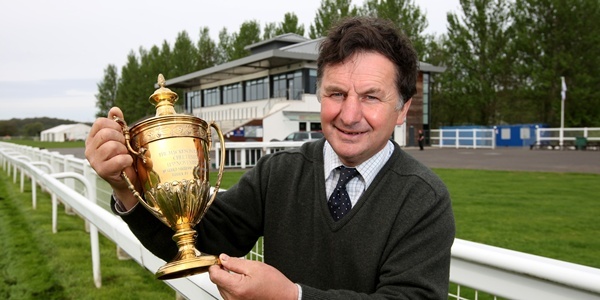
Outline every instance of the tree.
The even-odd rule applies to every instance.
[[[287,33],[295,33],[301,36],[304,36],[304,25],[302,24],[298,24],[298,17],[293,13],[286,13],[284,17],[284,21],[280,23],[279,27],[276,30],[276,35],[281,35]]]
[[[194,44],[189,37],[186,31],[181,31],[178,35],[176,40],[170,57],[171,66],[169,77],[175,77],[180,76],[196,71],[196,67],[198,64],[198,51]]]
[[[246,46],[256,43],[260,41],[260,24],[256,21],[246,21],[242,23],[242,24],[238,33],[233,34],[232,38],[231,51],[229,58],[230,61],[245,57],[249,55],[250,51],[245,49]]]
[[[516,73],[521,83],[517,91],[521,101],[527,102],[535,112],[537,121],[557,127],[560,125],[560,106],[561,76],[565,77],[568,89],[567,99],[565,103],[565,126],[598,126],[600,122],[600,67],[600,28],[597,23],[600,18],[600,2],[596,0],[574,0],[570,1],[552,0],[517,0],[512,10],[514,21],[516,59],[514,63]]]
[[[118,92],[116,99],[116,104],[123,112],[127,122],[129,124],[142,118],[148,116],[147,110],[148,104],[147,98],[151,93],[150,89],[152,88],[153,84],[149,84],[149,79],[145,78],[141,70],[140,62],[135,54],[132,50],[128,55],[126,64],[122,69],[118,87],[119,94]],[[144,55],[145,51],[140,47],[140,52]]]
[[[109,109],[116,105],[116,100],[118,88],[118,82],[119,80],[117,67],[115,65],[109,64],[104,71],[104,76],[101,82],[97,84],[98,89],[98,93],[95,95],[96,99],[96,106],[98,110],[95,117],[107,117]]]
[[[211,39],[209,29],[208,27],[202,27],[200,30],[200,36],[197,44],[198,56],[196,70],[200,70],[215,66],[218,60],[217,54],[218,56],[217,46],[215,42]]]
[[[499,99],[500,92],[504,90],[506,67],[509,62],[509,58],[506,51],[506,46],[510,39],[505,31],[508,26],[508,8],[506,0],[460,0],[463,18],[460,20],[456,14],[448,14],[448,39],[445,45],[450,55],[447,62],[448,69],[444,75],[445,83],[450,85],[452,93],[458,96],[453,99],[461,105],[461,109],[469,111],[470,115],[463,122],[485,125],[492,125],[502,121]]]
[[[263,40],[268,40],[276,36],[277,25],[275,22],[272,22],[265,24],[263,31],[263,37],[262,35]]]
[[[25,136],[34,137],[39,137],[42,130],[43,132],[44,128],[44,124],[38,121],[39,122],[30,123],[25,125],[23,129],[23,132]]]
[[[309,37],[312,39],[316,39],[326,35],[331,26],[339,20],[346,17],[357,16],[358,14],[358,10],[355,6],[351,6],[351,0],[322,0],[320,8],[317,11],[313,24],[309,26]]]
[[[416,51],[420,59],[425,55],[426,49],[425,36],[423,33],[425,29],[428,25],[427,20],[425,15],[417,5],[415,5],[413,0],[366,0],[361,9],[359,14],[374,16],[392,21],[395,24],[410,38]]]
[[[233,38],[228,32],[227,28],[224,27],[219,33],[219,41],[217,49],[217,64],[222,64],[230,61],[233,53]]]

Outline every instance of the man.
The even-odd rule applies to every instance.
[[[304,144],[300,149],[280,152],[265,156],[232,187],[219,195],[196,229],[198,233],[197,245],[202,252],[220,254],[222,265],[209,267],[210,277],[225,299],[329,299],[376,298],[403,299],[447,299],[447,294],[451,245],[454,239],[454,221],[448,191],[439,178],[389,140],[395,126],[403,123],[416,90],[418,58],[409,41],[389,22],[371,18],[351,18],[338,24],[322,42],[317,63],[317,92],[321,105],[321,122],[325,139]],[[164,225],[136,202],[119,175],[123,169],[133,180],[137,180],[119,126],[109,118],[116,116],[123,117],[121,111],[113,107],[107,119],[97,119],[86,142],[86,156],[99,175],[110,183],[114,190],[114,211],[120,214],[143,244],[154,253],[168,261],[178,250],[171,240],[174,231]],[[260,236],[264,236],[265,263],[234,258],[247,254]]]

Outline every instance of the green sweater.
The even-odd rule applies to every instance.
[[[306,144],[299,149],[274,153],[261,158],[255,167],[246,173],[237,184],[219,195],[197,228],[199,235],[197,242],[199,250],[212,254],[226,253],[233,256],[242,256],[249,252],[259,237],[264,235],[264,253],[265,261],[302,286],[303,299],[350,299],[354,298],[401,299],[447,299],[451,248],[454,238],[455,228],[449,193],[441,180],[431,171],[395,145],[394,153],[348,215],[338,222],[334,222],[328,210],[325,189],[322,140]],[[177,250],[172,239],[173,231],[161,223],[144,209],[138,207],[130,214],[123,216],[133,232],[148,249],[167,261],[173,258]]]

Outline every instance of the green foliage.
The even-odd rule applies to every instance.
[[[560,126],[561,100],[561,76],[565,76],[568,89],[565,105],[565,127],[594,127],[600,125],[600,92],[597,88],[600,84],[600,69],[596,67],[599,63],[600,29],[594,22],[600,18],[600,2],[593,0],[564,1],[560,0],[460,0],[462,12],[448,15],[448,34],[444,42],[444,54],[433,56],[439,64],[447,67],[446,73],[436,76],[432,114],[436,122],[433,126],[467,124],[490,125],[500,124],[543,123],[555,127]]]
[[[357,7],[351,5],[352,0],[322,0],[321,5],[318,9],[314,20],[314,24],[311,24],[309,28],[309,37],[312,39],[316,39],[325,36],[327,32],[335,22],[346,17],[356,16],[358,15],[358,11]]]
[[[363,5],[360,11],[362,15],[374,16],[392,21],[395,24],[410,38],[416,51],[420,59],[426,54],[424,30],[429,25],[423,11],[416,5],[415,5],[413,0],[366,0]]]
[[[460,104],[470,114],[463,116],[465,122],[476,124],[498,124],[502,119],[500,107],[500,93],[496,93],[496,89],[505,83],[508,70],[509,58],[506,54],[506,45],[509,39],[505,31],[508,18],[507,2],[503,0],[462,0],[463,16],[460,20],[456,14],[449,14],[448,38],[445,44],[446,50],[452,54],[448,63],[449,69],[439,77],[445,83],[451,83],[451,88],[446,96],[453,98],[453,105]]]
[[[238,33],[234,33],[232,36],[231,52],[229,54],[229,59],[234,60],[242,58],[249,55],[250,51],[245,49],[245,47],[251,44],[256,43],[260,41],[260,26],[258,21],[247,21],[243,22]]]
[[[524,100],[532,103],[531,107],[537,112],[537,118],[542,122],[559,126],[560,118],[560,109],[561,76],[565,77],[568,89],[565,113],[565,126],[598,126],[600,122],[600,69],[597,67],[600,63],[598,52],[600,48],[600,27],[596,25],[600,15],[600,2],[596,0],[575,0],[571,1],[549,0],[518,0],[512,8],[513,27],[516,69],[519,81],[530,83],[519,86],[519,94]]]
[[[295,33],[301,36],[304,36],[304,25],[302,24],[298,24],[298,17],[293,13],[286,13],[284,17],[284,21],[280,23],[280,25],[275,31],[276,35],[281,35],[287,33]]]
[[[96,102],[96,107],[98,108],[98,112],[96,113],[96,117],[105,117],[108,115],[108,111],[114,106],[115,106],[117,94],[119,80],[117,67],[115,65],[109,64],[104,71],[104,76],[102,81],[97,84],[98,92],[95,96],[97,101]]]
[[[20,119],[0,120],[0,137],[28,137],[39,138],[39,133],[44,130],[65,124],[76,124],[77,122],[70,120],[42,117],[44,118],[32,118]]]

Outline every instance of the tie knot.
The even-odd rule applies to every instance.
[[[358,175],[358,170],[355,168],[348,168],[344,166],[337,167],[340,171],[340,177],[338,181],[338,185],[343,185],[344,187],[346,183]]]

